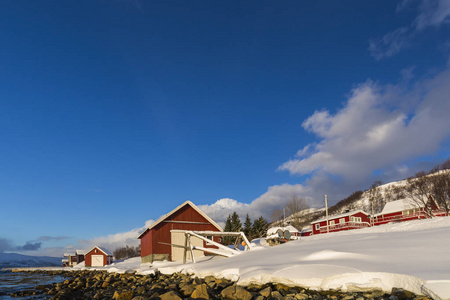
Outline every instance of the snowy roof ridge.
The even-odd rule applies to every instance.
[[[110,256],[114,255],[108,250],[102,247],[96,246],[93,247],[93,248],[86,252],[86,254],[97,248],[98,249],[105,254],[109,256]]]
[[[149,230],[153,228],[160,223],[166,219],[184,206],[189,205],[201,215],[208,221],[218,229],[220,230],[218,231],[223,231],[223,230],[218,224],[202,211],[193,203],[188,200],[183,203],[168,213],[164,215],[161,217],[149,227],[142,232],[137,238],[138,239],[139,239]]]

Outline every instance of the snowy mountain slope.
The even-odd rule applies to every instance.
[[[40,256],[31,256],[23,255],[15,253],[0,253],[0,269],[4,268],[25,267],[36,267],[57,266],[61,266],[61,258],[56,257]]]

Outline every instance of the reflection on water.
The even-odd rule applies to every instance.
[[[59,275],[51,275],[35,273],[16,273],[0,271],[0,300],[13,299],[47,299],[51,297],[44,295],[40,295],[24,297],[10,297],[9,294],[19,291],[24,290],[31,289],[37,285],[44,285],[62,281],[65,279]]]

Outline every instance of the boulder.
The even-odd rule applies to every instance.
[[[182,300],[182,298],[174,291],[170,291],[168,292],[163,294],[158,297],[162,300]]]
[[[252,299],[252,294],[244,288],[239,286],[233,285],[222,290],[221,295],[224,299],[235,300],[248,300]]]
[[[194,299],[198,299],[199,298],[208,300],[210,299],[209,290],[208,286],[205,284],[200,284],[202,285],[198,285],[192,293],[190,297]]]

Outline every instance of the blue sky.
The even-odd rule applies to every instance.
[[[293,194],[303,197],[313,206],[320,207],[325,193],[333,204],[356,190],[367,189],[374,180],[398,180],[438,164],[448,157],[450,142],[449,100],[450,0],[418,0],[362,2],[358,1],[282,1],[117,1],[2,1],[0,9],[0,62],[0,123],[2,142],[0,149],[0,193],[2,217],[0,221],[0,251],[20,251],[24,253],[57,255],[66,249],[87,247],[94,243],[114,247],[122,243],[136,243],[133,239],[139,229],[187,200],[191,200],[220,222],[232,211],[269,217],[274,208],[281,207]]]

